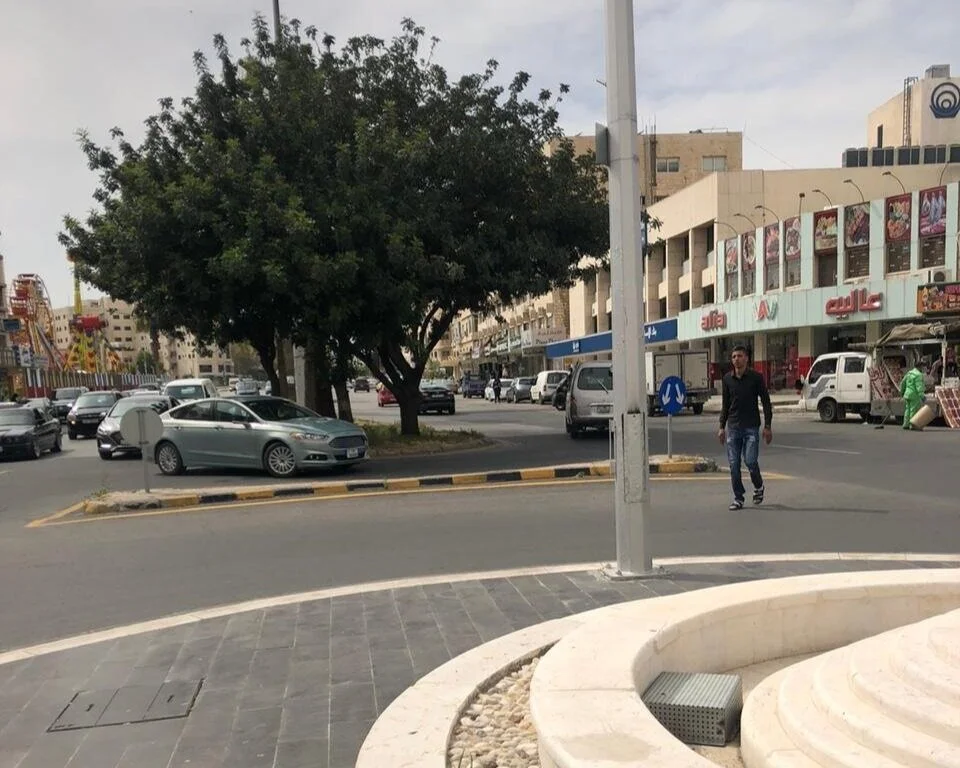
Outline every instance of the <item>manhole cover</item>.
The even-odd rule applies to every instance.
[[[133,686],[76,693],[47,731],[53,732],[187,717],[192,709],[203,681],[170,681],[158,686]]]

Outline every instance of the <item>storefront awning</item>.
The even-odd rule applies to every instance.
[[[865,351],[870,351],[875,348],[913,342],[942,339],[960,336],[960,321],[952,321],[948,322],[912,323],[898,325],[885,334],[877,342],[850,344],[851,349]]]

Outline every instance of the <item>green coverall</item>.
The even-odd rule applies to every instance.
[[[901,383],[900,389],[901,395],[904,399],[905,406],[903,422],[903,429],[907,430],[911,429],[910,422],[923,405],[925,397],[925,387],[924,374],[915,365],[905,376]]]

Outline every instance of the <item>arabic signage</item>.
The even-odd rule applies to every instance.
[[[757,306],[756,315],[757,321],[772,320],[776,317],[778,305],[775,299],[762,299]]]
[[[871,293],[865,288],[851,290],[850,295],[831,298],[826,302],[825,313],[830,316],[844,318],[856,313],[880,311],[883,306],[883,293]]]
[[[838,243],[838,214],[836,209],[815,212],[813,217],[814,223],[814,251],[818,253],[836,251]]]
[[[745,272],[754,270],[756,263],[756,245],[755,232],[751,231],[741,235],[742,268]]]
[[[765,249],[765,260],[767,264],[778,264],[780,260],[780,239],[779,222],[765,226],[763,230]]]
[[[538,346],[542,346],[564,340],[567,336],[566,330],[559,328],[550,328],[548,329],[534,329],[530,334],[530,342],[524,345]]]
[[[725,259],[725,269],[728,274],[735,273],[737,272],[738,251],[738,239],[735,238],[725,241],[725,247],[724,251]]]
[[[718,310],[713,310],[703,316],[701,320],[701,329],[707,332],[725,329],[727,326],[727,314]]]
[[[921,237],[926,237],[944,235],[946,231],[946,187],[942,186],[932,189],[924,190],[919,193],[919,233]]]
[[[960,314],[960,283],[939,283],[920,286],[917,291],[917,313],[922,314]]]

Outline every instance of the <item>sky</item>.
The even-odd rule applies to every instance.
[[[772,169],[839,166],[843,148],[866,144],[866,114],[901,90],[904,77],[921,74],[931,64],[950,63],[960,26],[955,0],[928,0],[920,5],[882,0],[635,0],[639,123],[664,133],[713,128],[744,131],[744,167]],[[4,255],[7,282],[22,271],[41,274],[55,307],[72,303],[72,277],[57,237],[65,213],[83,217],[91,208],[96,179],[87,168],[76,141],[76,130],[85,128],[95,141],[106,142],[110,128],[119,125],[134,142],[141,136],[143,119],[155,112],[159,98],[190,96],[196,83],[191,55],[198,50],[212,52],[212,35],[222,33],[237,52],[256,12],[272,20],[271,0],[4,0],[0,39],[0,252]],[[586,0],[281,0],[282,15],[336,36],[339,41],[365,33],[390,38],[406,15],[442,40],[434,57],[453,75],[479,71],[490,57],[499,60],[505,80],[518,69],[532,74],[531,89],[567,83],[573,88],[559,110],[565,131],[591,133],[605,115],[604,2]]]

